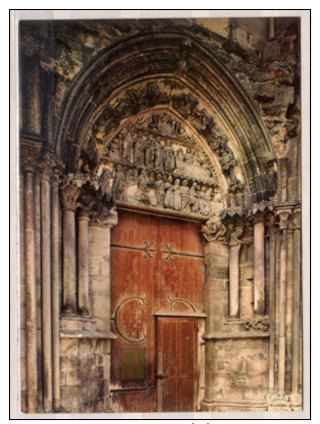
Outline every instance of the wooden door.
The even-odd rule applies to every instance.
[[[111,301],[113,322],[112,329],[118,337],[112,342],[111,353],[111,391],[114,412],[155,412],[159,403],[157,399],[157,342],[156,321],[160,320],[159,311],[176,315],[203,311],[203,289],[204,279],[203,248],[198,224],[178,221],[129,212],[120,211],[118,224],[113,231],[112,237],[111,274]],[[179,337],[179,346],[187,341],[182,336],[191,329],[192,321],[181,325],[179,320],[175,320]],[[191,358],[195,351],[193,347],[189,351]]]
[[[157,324],[157,392],[158,396],[157,403],[157,407],[158,411],[169,412],[185,412],[194,411],[196,379],[196,322],[194,319],[180,318],[159,318]]]

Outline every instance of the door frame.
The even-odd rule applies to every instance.
[[[202,337],[205,332],[205,320],[207,316],[204,312],[174,311],[166,311],[162,310],[154,313],[153,315],[156,321],[155,324],[155,330],[156,362],[156,402],[157,412],[162,412],[162,405],[160,393],[160,385],[161,381],[158,377],[159,360],[158,349],[158,328],[159,318],[168,318],[166,319],[175,318],[194,319],[196,324],[196,330],[195,371],[196,375],[195,379],[194,404],[194,411],[200,411],[200,403],[204,396],[205,376],[205,358],[204,341]]]

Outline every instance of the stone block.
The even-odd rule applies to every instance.
[[[65,372],[65,385],[70,386],[74,386],[79,385],[80,381],[79,380],[78,370],[76,369],[72,369],[74,370],[69,370]]]
[[[252,359],[248,360],[246,365],[248,374],[259,374],[266,373],[268,370],[268,361],[265,359],[255,358],[257,359]]]
[[[99,399],[101,395],[101,391],[103,391],[103,380],[99,379],[91,379],[93,380],[88,380],[85,382],[83,382],[79,388],[81,400],[81,403],[85,403],[94,402]]]
[[[89,275],[92,277],[101,275],[100,274],[100,259],[95,259],[91,256],[90,255],[89,264]]]
[[[78,353],[78,339],[70,338],[64,338],[60,339],[60,352],[61,358],[65,357],[66,356],[71,357],[75,356],[76,357]]]
[[[95,345],[95,340],[89,339],[80,339],[79,342],[79,352],[78,350],[79,360],[88,358],[90,354],[92,354],[93,349],[92,346]]]
[[[101,317],[99,317],[96,319],[97,323],[97,330],[100,331],[108,332],[110,329],[110,319],[106,317],[107,318]]]
[[[263,102],[269,102],[276,98],[276,89],[274,84],[270,82],[264,82],[262,83],[255,83],[253,87],[253,97],[257,100]]]
[[[93,295],[93,315],[96,317],[105,317],[109,316],[110,301],[110,297],[105,295]]]
[[[81,399],[79,395],[79,387],[77,386],[61,386],[61,405],[63,409],[67,412],[78,412],[80,407],[81,401]]]
[[[100,276],[91,276],[90,281],[90,286],[92,294],[97,295],[106,295],[109,293],[110,289],[107,284],[107,279]]]
[[[258,400],[264,401],[266,399],[267,393],[267,388],[263,387],[259,387],[261,388],[253,388],[255,389],[247,388],[244,392],[244,399],[247,400],[257,401]]]

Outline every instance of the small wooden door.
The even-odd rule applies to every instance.
[[[157,322],[157,407],[158,411],[169,412],[177,411],[182,412],[194,411],[196,379],[196,323],[195,319],[179,318],[173,318],[159,318]]]

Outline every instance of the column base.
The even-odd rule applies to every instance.
[[[301,394],[297,393],[292,393],[290,396],[290,404],[291,410],[296,411],[302,410],[303,408],[302,402],[302,398]]]
[[[292,410],[290,406],[290,396],[284,393],[270,393],[268,396],[268,410],[271,411],[290,411]]]

